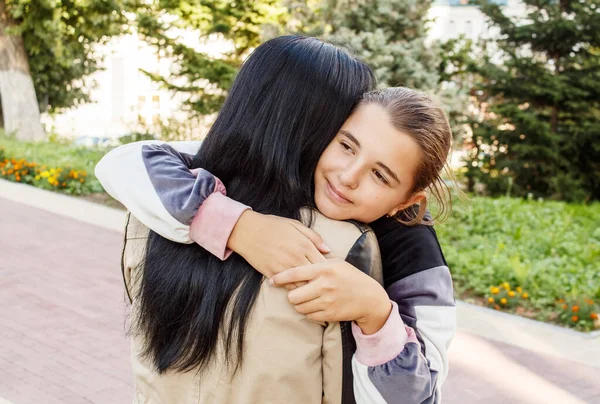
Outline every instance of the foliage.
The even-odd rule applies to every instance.
[[[489,297],[490,285],[499,285],[505,282],[521,287],[529,293],[529,308],[536,311],[536,319],[552,320],[551,314],[556,311],[555,302],[559,299],[600,299],[600,204],[582,205],[551,201],[525,200],[513,198],[501,198],[497,199],[474,197],[469,203],[456,205],[448,220],[436,227],[448,263],[452,273],[456,290],[459,296],[470,296]]]
[[[527,12],[523,18],[507,17],[500,7],[481,0],[482,10],[500,33],[497,40],[482,41],[469,59],[460,51],[461,45],[455,42],[453,78],[464,83],[473,99],[470,115],[464,119],[470,130],[470,135],[466,140],[469,156],[467,168],[471,188],[478,180],[486,185],[490,194],[497,195],[508,192],[520,196],[532,195],[574,201],[600,200],[600,68],[600,14],[595,0],[565,0],[558,2],[526,0]]]
[[[327,0],[325,13],[326,21],[330,26],[325,39],[348,46],[359,57],[369,63],[376,75],[381,87],[402,85],[423,90],[437,89],[439,78],[437,69],[439,62],[438,52],[435,46],[429,46],[425,43],[426,37],[426,16],[432,2],[431,0],[379,0],[375,1],[361,0]]]
[[[133,0],[80,0],[46,1],[32,3],[28,0],[2,0],[8,15],[15,24],[8,33],[22,36],[29,63],[30,70],[41,111],[56,111],[89,101],[89,92],[92,86],[88,79],[89,75],[102,68],[102,57],[94,45],[106,43],[111,37],[125,32],[129,21],[126,12],[136,6]]]
[[[261,30],[264,25],[278,25],[285,22],[286,10],[279,6],[279,0],[186,0],[182,1],[162,0],[155,0],[137,11],[137,29],[142,38],[156,48],[157,53],[172,60],[172,68],[168,75],[162,75],[149,69],[143,72],[163,87],[186,95],[185,106],[197,114],[209,114],[218,110],[224,99],[227,91],[231,85],[237,69],[246,55],[261,42]],[[217,55],[211,55],[199,46],[210,41],[221,40],[222,44]],[[193,41],[188,40],[184,33],[193,33]]]
[[[103,191],[102,187],[93,174],[95,165],[107,151],[102,149],[90,149],[74,147],[69,144],[55,141],[47,142],[27,142],[19,141],[11,137],[0,135],[0,177],[12,181],[24,183],[52,190],[57,190],[67,193],[78,195],[84,195]]]

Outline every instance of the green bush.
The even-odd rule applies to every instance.
[[[476,197],[464,204],[458,204],[446,222],[436,226],[459,296],[489,297],[490,287],[508,282],[529,292],[528,307],[537,312],[536,317],[543,320],[557,320],[556,302],[560,300],[573,301],[585,299],[600,300],[600,204],[596,203],[588,206],[551,201],[528,201],[520,199],[503,198],[497,199]],[[582,328],[575,324],[569,324],[577,328]]]

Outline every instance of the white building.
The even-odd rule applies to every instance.
[[[442,40],[456,38],[463,34],[467,38],[474,40],[481,37],[487,37],[494,34],[489,32],[487,21],[485,15],[480,11],[478,6],[470,5],[468,0],[435,0],[429,12],[428,18],[433,21],[430,28],[429,35],[433,38]],[[520,16],[525,14],[525,5],[519,0],[491,0],[503,7],[504,13],[508,16]]]

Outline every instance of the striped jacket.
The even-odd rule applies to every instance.
[[[398,309],[379,332],[365,337],[356,325],[351,328],[357,347],[352,361],[353,393],[357,403],[441,403],[441,387],[448,373],[447,351],[456,327],[455,310],[451,277],[433,228],[426,226],[406,226],[390,218],[382,218],[370,224],[380,245],[383,267],[383,283],[390,298]],[[201,142],[173,142],[168,144],[150,141],[128,144],[109,152],[96,166],[96,175],[108,192],[127,207],[141,222],[165,238],[184,243],[196,242],[215,255],[224,259],[232,252],[226,250],[226,242],[238,218],[247,207],[226,197],[226,189],[215,176],[202,169],[189,171],[188,167]]]

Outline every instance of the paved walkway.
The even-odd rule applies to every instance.
[[[85,223],[4,198],[0,187],[0,404],[6,400],[15,404],[44,403],[129,403],[132,397],[128,342],[124,330],[126,307],[119,266],[121,233],[94,225],[92,219]],[[495,341],[461,329],[452,345],[450,357],[451,369],[444,391],[444,402],[456,404],[483,403],[600,403],[600,362],[584,364],[580,357],[577,362],[564,357]],[[116,229],[118,220],[113,220],[107,227]],[[600,342],[597,338],[590,342],[596,348]],[[35,204],[43,205],[37,198]],[[592,349],[582,344],[582,349]]]

